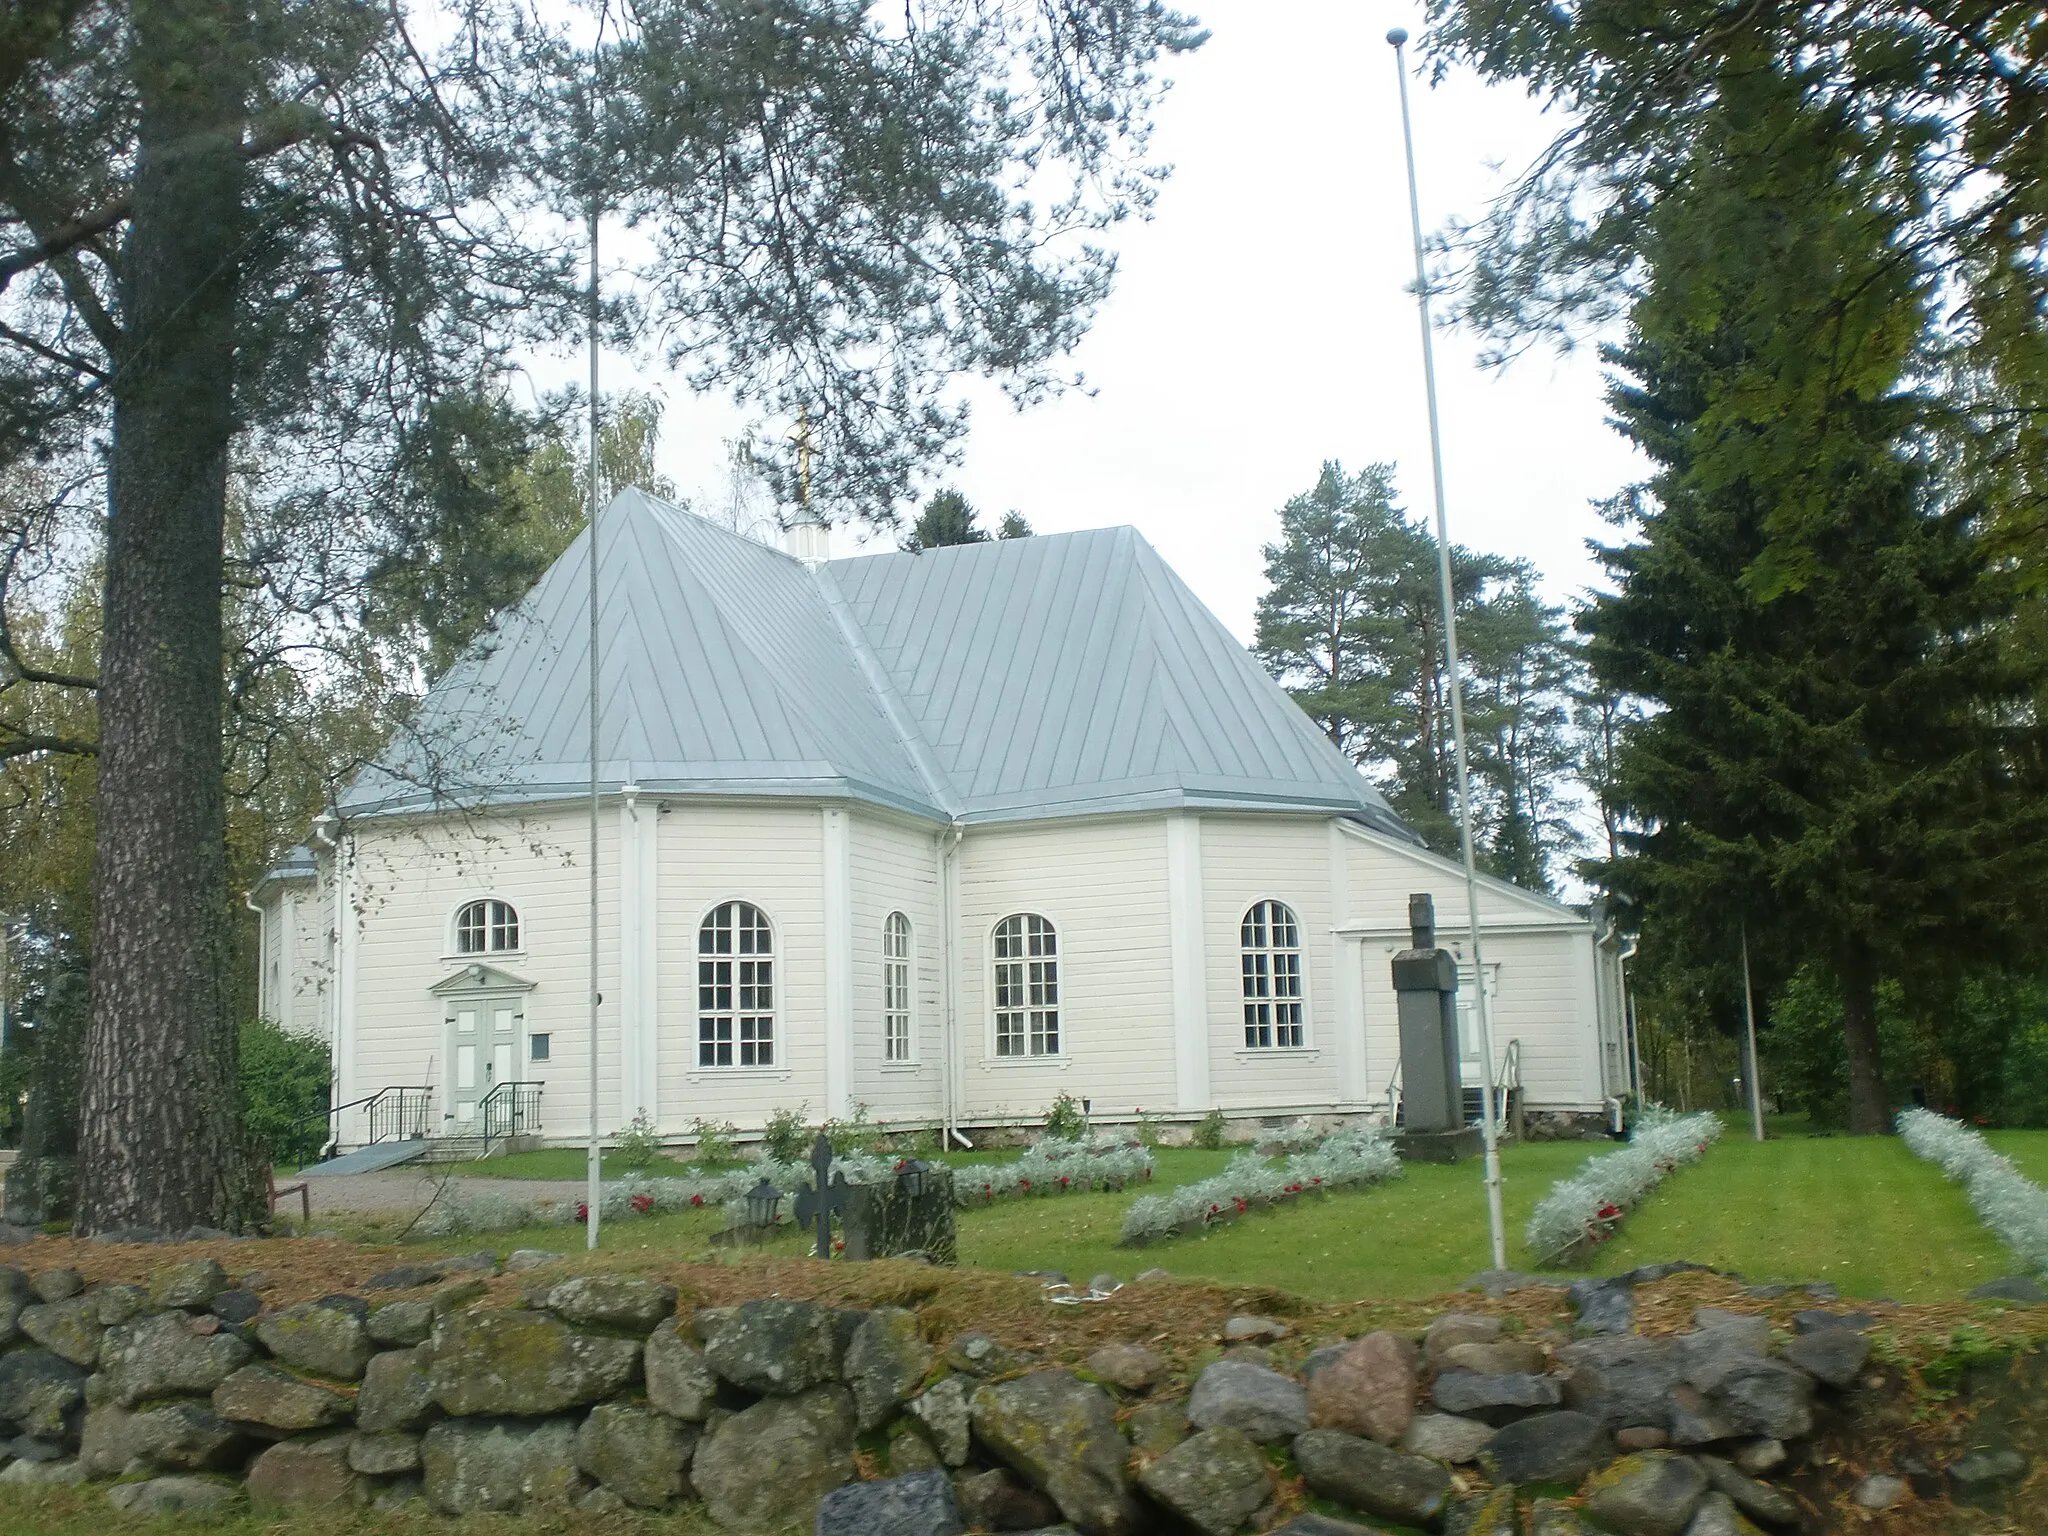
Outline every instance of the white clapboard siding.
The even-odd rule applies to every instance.
[[[868,815],[855,816],[852,828],[853,1077],[852,1100],[868,1106],[873,1118],[882,1123],[936,1120],[943,1110],[943,927],[937,864],[942,833],[930,827]],[[911,930],[911,1062],[890,1064],[884,1060],[884,1015],[883,932],[889,915],[899,911],[909,918]]]

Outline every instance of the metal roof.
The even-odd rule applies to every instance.
[[[1130,527],[839,560],[812,567],[637,491],[625,491],[602,512],[600,782],[665,793],[854,799],[935,820],[989,822],[1173,807],[1300,810],[1342,814],[1403,837],[1413,837],[1377,793]],[[341,797],[344,815],[557,799],[588,791],[587,535],[578,538],[525,600],[431,690],[412,726]]]

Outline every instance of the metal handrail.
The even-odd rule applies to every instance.
[[[1521,1042],[1518,1036],[1508,1041],[1502,1055],[1500,1066],[1494,1077],[1495,1089],[1498,1095],[1498,1113],[1495,1124],[1506,1124],[1511,1093],[1522,1088],[1521,1073]],[[1398,1058],[1388,1081],[1385,1095],[1387,1102],[1387,1124],[1391,1128],[1399,1124],[1402,1080],[1401,1064]]]
[[[368,1145],[384,1139],[423,1139],[426,1134],[425,1126],[432,1089],[421,1085],[400,1085],[381,1088],[374,1093],[302,1116],[292,1123],[292,1130],[321,1119],[330,1122],[329,1133],[322,1145],[320,1156],[323,1161],[332,1156],[338,1144],[336,1117],[348,1110],[367,1106],[370,1129]]]
[[[540,1103],[543,1083],[508,1081],[494,1086],[478,1105],[482,1144],[479,1156],[488,1156],[495,1141],[510,1141],[517,1136],[537,1133],[540,1129]]]

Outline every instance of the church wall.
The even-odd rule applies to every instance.
[[[1223,1109],[1289,1109],[1332,1103],[1340,1097],[1337,1069],[1340,1029],[1357,1029],[1356,1019],[1345,1020],[1335,973],[1330,842],[1327,819],[1204,815],[1201,820],[1201,857],[1204,891],[1204,951],[1212,1097]],[[1241,925],[1252,904],[1266,900],[1282,901],[1297,915],[1304,963],[1304,1047],[1300,1049],[1247,1049],[1244,1036]]]
[[[542,1082],[542,1132],[552,1138],[574,1137],[588,1126],[588,827],[579,814],[538,812],[526,815],[470,817],[441,825],[357,825],[353,884],[358,912],[342,914],[354,926],[344,992],[353,995],[353,1047],[340,1084],[344,1101],[390,1086],[429,1083],[436,1089],[435,1119],[447,1114],[449,1078],[443,1004],[429,989],[477,959],[534,985],[525,1000],[525,1033],[548,1035],[547,1061],[519,1060],[521,1080]],[[488,896],[510,901],[520,913],[520,950],[460,957],[454,953],[453,914],[467,900]],[[615,938],[600,947],[600,1082],[599,1118],[609,1133],[618,1114],[618,951]],[[606,816],[600,826],[600,925],[606,935],[617,935],[617,819]],[[359,1126],[344,1127],[343,1142],[361,1141]]]
[[[823,823],[817,806],[769,804],[714,805],[677,798],[660,821],[657,878],[659,1124],[664,1133],[680,1135],[699,1117],[753,1131],[778,1107],[804,1104],[813,1123],[825,1115]],[[698,1067],[697,938],[699,925],[712,907],[729,900],[748,901],[767,913],[776,947],[776,1064],[770,1069]]]
[[[1175,1086],[1165,821],[1156,816],[1051,825],[970,828],[960,849],[959,989],[962,1119],[1037,1119],[1061,1091],[1092,1100],[1095,1113],[1122,1115],[1174,1105]],[[994,926],[1006,916],[1033,912],[1053,921],[1059,935],[1063,1058],[996,1058],[992,1004]]]
[[[944,938],[937,868],[938,832],[875,817],[856,816],[852,826],[853,1102],[868,1104],[872,1117],[881,1122],[938,1119],[943,1109],[944,1038],[943,993]],[[883,932],[887,917],[898,910],[909,918],[912,931],[912,1061],[908,1065],[885,1062]]]

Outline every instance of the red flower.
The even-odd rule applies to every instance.
[[[700,1193],[690,1196],[690,1204],[694,1207],[701,1207],[704,1203],[704,1196]]]
[[[1234,1197],[1234,1203],[1237,1211],[1241,1214],[1245,1212],[1248,1208],[1246,1200],[1241,1197]]]
[[[629,1198],[629,1204],[634,1211],[642,1215],[654,1209],[655,1201],[652,1195],[644,1193],[637,1193]]]
[[[1596,1213],[1599,1219],[1606,1220],[1615,1218],[1622,1214],[1622,1209],[1617,1205],[1610,1203],[1602,1206]]]
[[[579,1202],[575,1208],[577,1221],[587,1223],[589,1216],[587,1203]]]
[[[1064,1175],[1059,1178],[1059,1183],[1062,1189],[1068,1188],[1070,1181],[1069,1177]]]
[[[842,1240],[835,1240],[832,1245],[832,1251],[836,1253],[845,1251],[845,1242]]]
[[[1020,1188],[1027,1190],[1031,1188],[1031,1181],[1027,1178],[1020,1178],[1019,1183]]]
[[[1151,1179],[1153,1175],[1153,1169],[1149,1166],[1147,1166],[1144,1171],[1144,1175],[1147,1180]]]

